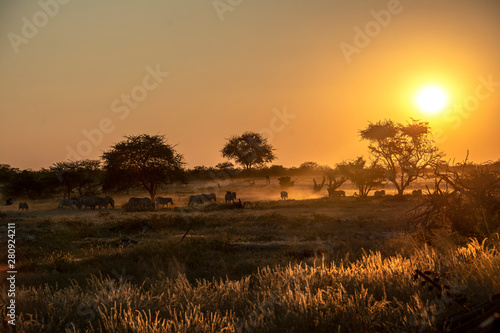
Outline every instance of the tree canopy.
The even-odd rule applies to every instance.
[[[344,175],[347,175],[351,182],[358,187],[359,192],[359,196],[364,197],[368,196],[368,193],[374,188],[379,186],[383,186],[385,181],[384,173],[384,169],[379,166],[375,163],[367,166],[366,163],[367,162],[363,157],[359,157],[354,161],[340,164],[338,167]]]
[[[382,165],[386,171],[386,176],[388,180],[395,185],[399,195],[402,195],[405,189],[414,181],[419,177],[424,176],[426,168],[435,166],[442,159],[443,155],[435,145],[430,135],[430,128],[428,123],[415,120],[405,125],[388,120],[384,120],[374,124],[370,123],[366,128],[359,132],[361,139],[369,141],[369,149],[376,161]]]
[[[152,200],[154,200],[159,184],[170,184],[176,182],[186,182],[186,176],[183,167],[185,164],[183,161],[183,155],[177,153],[172,145],[168,144],[163,135],[152,135],[142,134],[138,135],[125,136],[126,139],[116,144],[108,151],[104,152],[103,156],[105,173],[104,186],[104,190],[117,189],[123,189],[135,186],[142,187],[149,193]]]
[[[221,151],[223,157],[226,158],[235,160],[235,162],[245,167],[245,169],[250,170],[255,165],[263,165],[276,159],[276,157],[273,152],[275,150],[261,134],[253,132],[246,132],[241,135],[231,137]]]
[[[50,167],[50,171],[55,173],[60,186],[64,186],[65,190],[64,193],[69,199],[75,189],[80,197],[85,194],[92,194],[97,191],[95,188],[100,181],[101,172],[100,165],[100,161],[96,160],[81,160],[79,161],[57,162]]]

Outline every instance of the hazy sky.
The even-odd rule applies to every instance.
[[[463,159],[468,148],[472,160],[479,162],[500,159],[500,0],[405,0],[397,1],[355,0],[307,1],[223,0],[217,1],[43,0],[39,1],[2,1],[0,8],[0,116],[0,162],[16,167],[37,169],[65,159],[98,158],[114,143],[131,134],[164,134],[191,166],[202,165],[212,166],[224,161],[219,152],[229,136],[249,131],[262,132],[276,149],[277,164],[294,167],[307,160],[332,165],[343,160],[367,154],[367,142],[359,142],[358,131],[369,123],[388,118],[404,123],[411,117],[429,121],[439,146],[451,158]],[[450,106],[442,114],[428,115],[417,109],[414,99],[419,90],[431,84],[439,85],[449,94]]]

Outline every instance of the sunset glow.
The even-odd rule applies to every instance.
[[[500,65],[498,61],[500,1],[386,1],[255,1],[78,1],[43,0],[39,1],[8,1],[0,6],[0,64],[1,162],[20,168],[46,168],[59,161],[89,159],[99,159],[103,152],[126,135],[163,134],[186,158],[187,166],[213,166],[225,161],[220,152],[224,139],[246,131],[262,132],[276,149],[277,165],[297,166],[306,160],[329,165],[368,153],[366,145],[359,141],[358,131],[368,123],[387,118],[404,123],[410,116],[427,121],[440,139],[439,146],[451,158],[463,158],[468,147],[473,161],[497,160],[499,148],[483,142],[498,142]]]

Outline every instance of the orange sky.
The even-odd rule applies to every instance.
[[[0,76],[0,115],[0,162],[16,167],[37,169],[65,159],[96,158],[127,134],[164,134],[184,156],[189,166],[202,165],[212,166],[223,161],[219,152],[228,137],[250,130],[264,133],[276,149],[277,164],[296,166],[307,160],[329,165],[367,153],[367,143],[359,141],[358,130],[373,122],[387,118],[404,123],[411,117],[428,121],[435,130],[438,145],[450,158],[463,159],[468,148],[472,160],[479,162],[500,159],[500,0],[419,0],[255,1],[161,1],[43,0],[26,3],[17,1],[0,4]],[[413,100],[418,90],[430,84],[440,85],[447,91],[452,103],[444,113],[429,116],[417,109]]]

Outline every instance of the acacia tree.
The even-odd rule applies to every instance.
[[[370,141],[369,149],[375,159],[379,161],[386,171],[386,178],[395,185],[399,195],[403,195],[405,189],[414,181],[418,178],[424,176],[426,168],[435,166],[442,159],[443,155],[435,145],[430,135],[430,128],[427,122],[422,122],[415,120],[405,125],[388,120],[384,120],[374,124],[370,123],[366,128],[360,131],[361,139]]]
[[[235,136],[231,137],[221,151],[223,158],[234,159],[236,163],[240,164],[245,167],[246,170],[250,170],[254,165],[263,165],[276,159],[276,157],[273,152],[275,150],[261,134],[253,132],[246,132],[239,136]]]
[[[160,184],[170,184],[176,182],[186,183],[186,177],[183,168],[185,164],[183,161],[183,155],[177,153],[172,145],[167,144],[165,137],[162,135],[156,135],[152,136],[145,134],[131,136],[125,136],[126,139],[116,144],[108,151],[103,153],[105,176],[103,190],[118,189],[124,189],[136,186],[144,188],[149,194],[153,201]]]
[[[343,174],[347,175],[351,182],[358,187],[360,197],[366,197],[373,188],[384,184],[385,179],[384,175],[385,171],[375,162],[368,166],[366,166],[366,160],[363,159],[363,157],[358,157],[355,161],[341,164],[337,167],[342,171]]]

